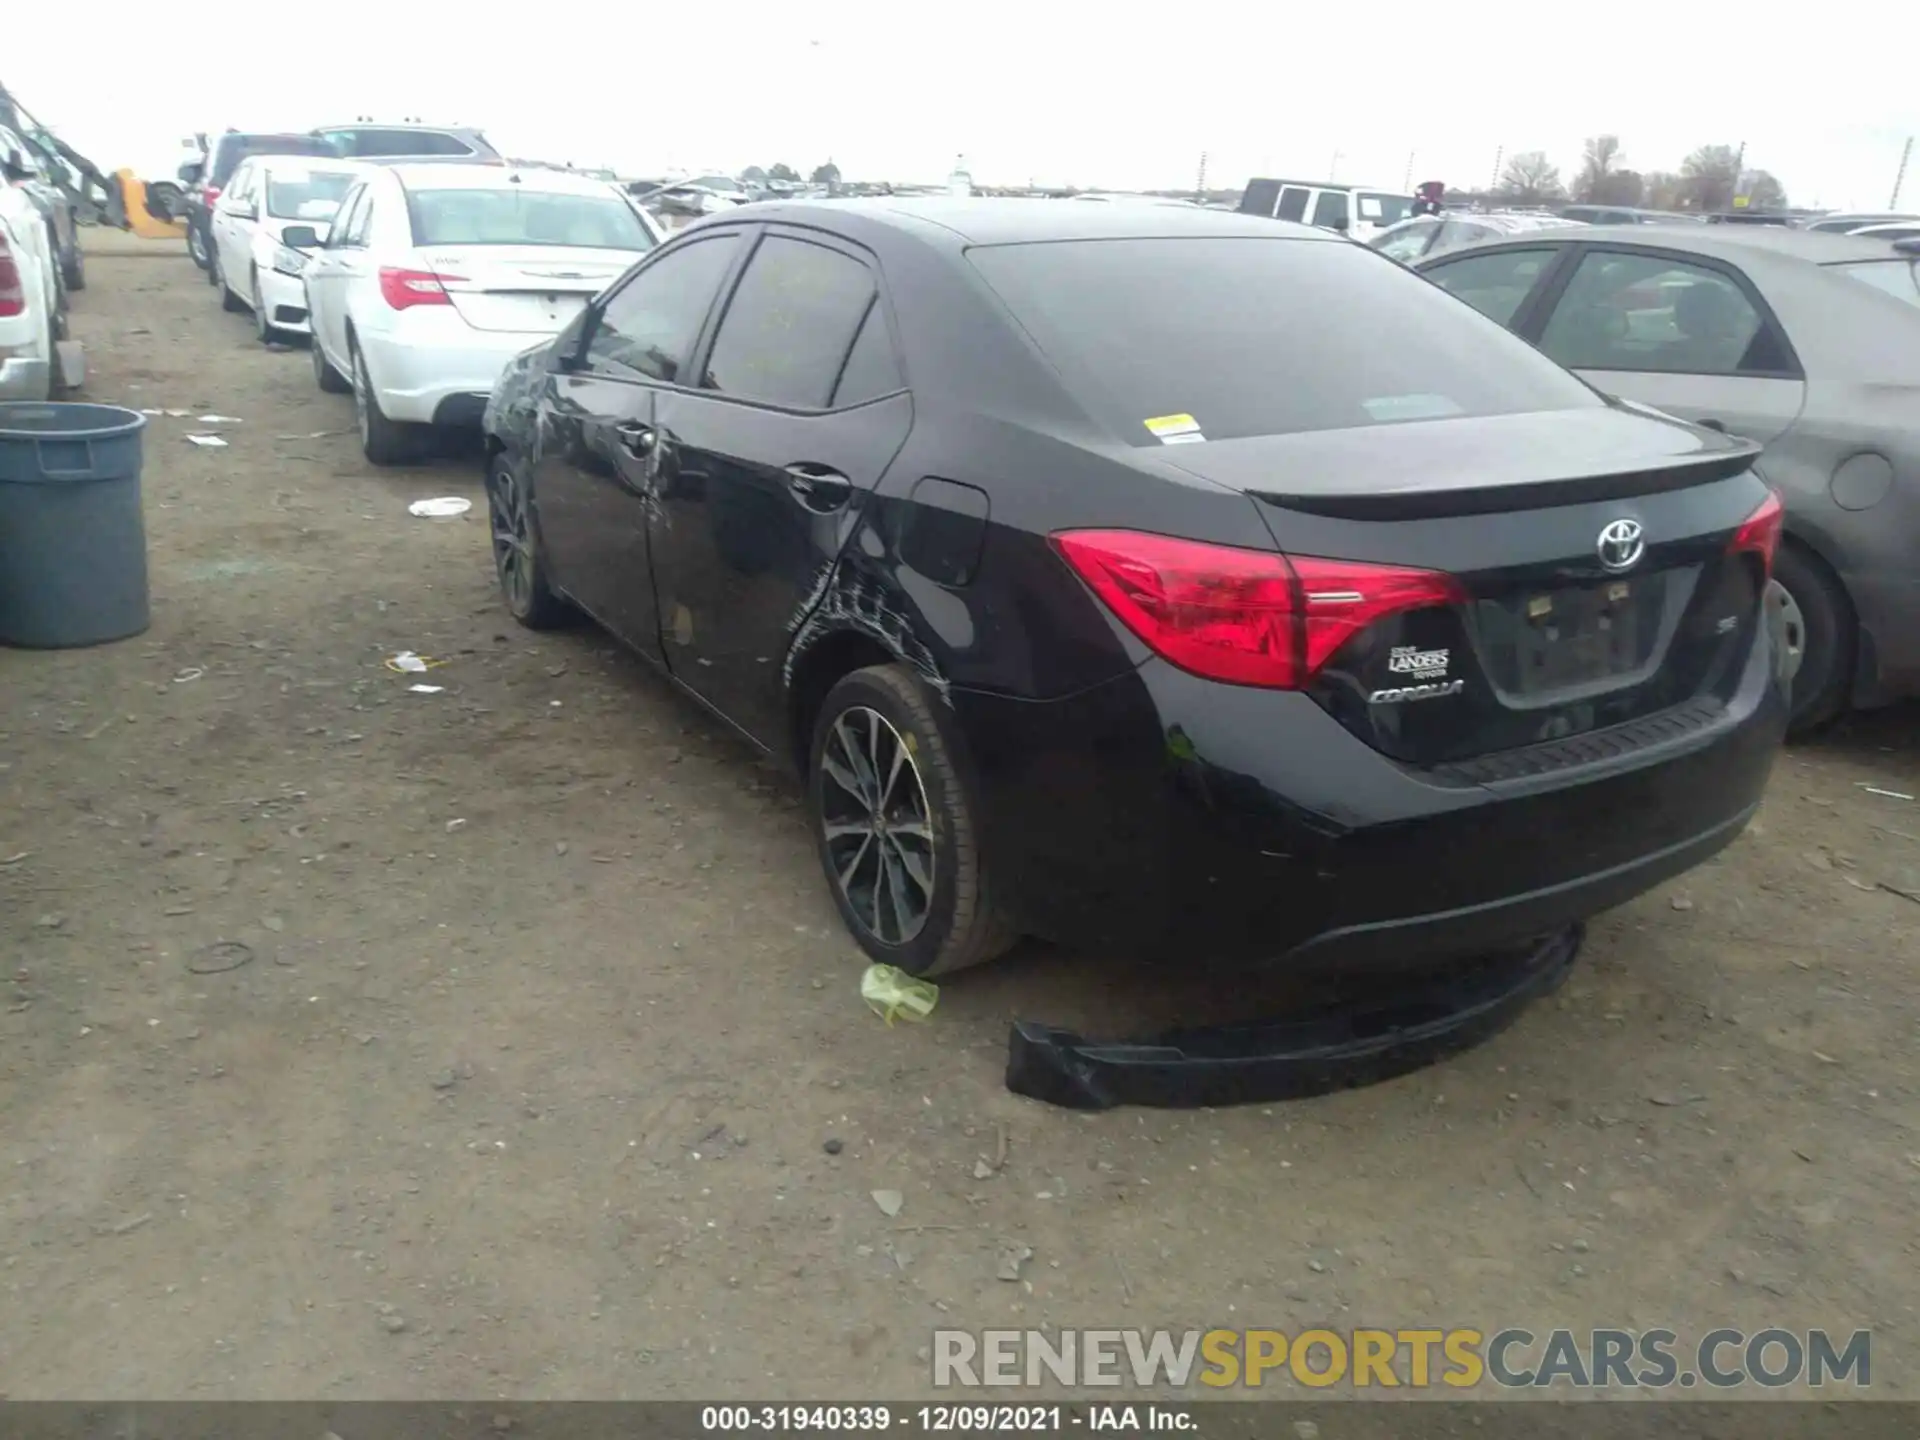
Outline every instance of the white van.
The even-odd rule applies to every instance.
[[[1381,187],[1263,178],[1250,179],[1237,208],[1240,212],[1308,224],[1338,231],[1363,242],[1413,213],[1413,198]]]

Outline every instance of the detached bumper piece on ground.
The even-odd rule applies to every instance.
[[[1012,1025],[1006,1085],[1014,1093],[1072,1109],[1102,1110],[1128,1104],[1165,1108],[1196,1108],[1308,1098],[1391,1079],[1466,1049],[1506,1028],[1531,1002],[1556,990],[1571,970],[1584,940],[1584,927],[1575,925],[1544,938],[1525,951],[1476,963],[1472,968],[1398,994],[1390,1002],[1326,1007],[1295,1019],[1176,1031],[1145,1041],[1090,1041],[1064,1029],[1022,1020]]]

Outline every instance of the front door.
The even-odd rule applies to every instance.
[[[533,475],[533,504],[545,555],[561,588],[611,630],[655,659],[662,654],[649,551],[647,516],[655,501],[660,454],[656,445],[658,395],[684,382],[683,369],[689,364],[715,300],[744,247],[741,231],[727,230],[702,234],[665,248],[593,306],[582,322],[582,343],[570,365],[549,375],[539,408],[542,431]]]
[[[344,376],[350,374],[345,345],[345,312],[349,284],[364,268],[366,220],[370,210],[370,191],[364,183],[349,192],[326,235],[324,246],[313,253],[303,273],[313,334],[312,341]]]
[[[756,741],[775,749],[785,741],[784,667],[793,635],[824,593],[836,560],[868,498],[908,435],[913,419],[877,274],[868,256],[810,233],[773,230],[755,248],[700,359],[700,386],[660,392],[657,413],[660,505],[651,517],[653,562],[667,652],[674,674]]]
[[[1805,398],[1804,377],[1783,329],[1748,280],[1735,268],[1699,257],[1655,249],[1587,248],[1548,313],[1531,321],[1541,350],[1606,393],[1646,404],[1679,417],[1766,444],[1777,438],[1796,420]]]

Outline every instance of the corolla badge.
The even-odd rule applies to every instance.
[[[1624,518],[1610,522],[1599,533],[1596,548],[1600,563],[1608,572],[1619,573],[1630,569],[1640,561],[1646,549],[1642,524],[1636,520]]]

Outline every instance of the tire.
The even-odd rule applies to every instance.
[[[1769,603],[1785,603],[1789,642],[1799,650],[1799,667],[1792,680],[1788,734],[1795,738],[1809,735],[1829,724],[1846,709],[1855,666],[1857,636],[1851,604],[1841,584],[1828,567],[1811,552],[1790,541],[1783,541],[1776,555],[1772,580],[1783,594],[1769,596]]]
[[[187,224],[186,246],[190,258],[197,267],[210,273],[210,259],[206,236],[201,226],[196,220],[189,218]]]
[[[221,266],[217,252],[212,253],[210,274],[219,291],[221,307],[225,313],[242,313],[246,308],[245,303],[233,291]]]
[[[401,465],[415,459],[419,452],[418,427],[392,421],[382,411],[364,358],[357,345],[350,342],[355,417],[364,455],[370,463],[380,466]]]
[[[259,271],[256,265],[251,271],[250,282],[251,308],[257,337],[264,346],[278,342],[280,332],[270,323],[266,306],[261,295]]]
[[[155,219],[165,222],[179,218],[184,196],[179,187],[169,182],[148,183],[144,188],[143,200],[148,214]]]
[[[504,450],[491,457],[487,469],[488,516],[497,578],[509,613],[521,625],[535,632],[563,628],[577,619],[577,611],[551,587],[533,513],[531,492],[522,470]]]
[[[83,292],[86,287],[85,258],[76,233],[74,245],[60,263],[66,288],[71,293]]]
[[[347,394],[351,392],[351,384],[326,358],[319,342],[318,334],[315,330],[309,337],[310,357],[317,386],[322,392],[330,394]],[[308,313],[311,321],[312,312],[309,304]]]
[[[962,773],[962,752],[948,717],[935,709],[923,684],[902,665],[861,669],[841,679],[827,695],[816,718],[808,775],[809,816],[825,876],[843,920],[868,957],[918,976],[942,975],[986,962],[1008,950],[1019,936],[996,908],[979,845],[973,787]],[[875,770],[892,781],[867,785]],[[885,791],[880,807],[872,805],[874,790]]]

